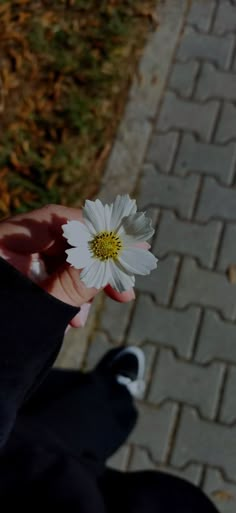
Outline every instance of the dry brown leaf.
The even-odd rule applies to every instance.
[[[159,24],[159,22],[157,14],[155,10],[155,9],[148,7],[150,6],[138,6],[135,10],[138,15],[144,17],[149,18],[157,27]]]
[[[212,493],[214,494],[212,494],[214,498],[224,501],[228,501],[233,499],[234,497],[234,495],[230,492],[226,490],[221,490],[217,491]]]
[[[19,161],[15,152],[13,151],[10,156],[10,161],[13,166],[17,169],[20,169],[21,167],[21,165]]]
[[[20,207],[21,207],[21,203],[19,198],[15,197],[12,199],[13,208],[14,207],[16,209]]]
[[[58,173],[53,173],[50,177],[46,184],[47,189],[50,190],[52,189],[56,182],[58,177]]]
[[[28,140],[24,140],[21,145],[24,152],[27,153],[28,153],[28,152],[30,148],[29,142]]]
[[[8,51],[8,53],[10,56],[14,61],[15,66],[16,70],[19,70],[22,66],[23,62],[22,55],[12,48],[11,47]]]
[[[236,264],[231,264],[228,268],[227,272],[229,281],[231,282],[229,283],[235,284],[236,282]]]
[[[4,214],[8,214],[9,210],[7,206],[3,200],[1,198],[0,200],[0,209]]]

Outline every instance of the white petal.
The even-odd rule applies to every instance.
[[[108,263],[109,262],[102,262],[98,260],[93,260],[92,264],[84,269],[81,274],[80,277],[84,284],[89,288],[93,287],[98,288],[96,289],[102,288],[108,284],[109,283],[110,273],[110,269]]]
[[[85,243],[91,240],[91,235],[88,230],[86,226],[82,223],[80,221],[72,220],[73,221],[68,221],[66,225],[62,225],[63,235],[68,241],[70,245],[74,246],[78,246],[82,243]]]
[[[71,265],[77,269],[82,269],[90,264],[93,260],[91,256],[91,253],[87,244],[80,244],[82,245],[78,248],[73,248],[66,250],[67,256],[68,254],[67,259],[66,261],[70,263]]]
[[[83,215],[84,221],[90,232],[94,235],[97,233],[104,231],[106,228],[105,224],[104,211],[104,207],[101,202],[101,201],[97,199],[98,200],[94,201],[86,200],[85,205],[83,209]]]
[[[131,199],[128,195],[124,195],[122,196],[118,195],[115,200],[112,206],[111,219],[111,230],[118,230],[121,224],[123,217],[125,217],[135,213],[137,209],[136,201]]]
[[[119,262],[126,272],[134,274],[138,274],[143,275],[149,274],[151,270],[155,269],[157,265],[157,258],[150,252],[144,249],[135,247],[131,247],[123,249],[124,250],[119,258]]]
[[[111,261],[110,262],[111,274],[109,282],[112,287],[119,292],[123,292],[127,290],[129,290],[133,287],[135,283],[135,279],[133,275],[130,275],[123,271],[115,262]]]
[[[125,241],[125,235],[123,238],[123,234],[127,235],[126,239],[128,243],[129,237],[135,238],[137,242],[138,241],[145,241],[149,239],[153,235],[154,231],[151,219],[145,216],[145,213],[139,212],[126,217],[122,222],[122,224],[117,235],[121,235],[123,240]]]

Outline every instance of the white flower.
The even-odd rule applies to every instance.
[[[144,246],[143,242],[148,240],[154,233],[151,221],[143,212],[137,213],[136,200],[131,200],[128,195],[118,196],[112,205],[103,205],[100,200],[92,201],[87,200],[83,209],[83,222],[73,220],[62,226],[64,236],[73,248],[67,250],[67,261],[74,267],[82,270],[80,277],[84,284],[88,287],[102,288],[108,284],[120,292],[130,289],[135,283],[134,274],[146,275],[156,268],[157,260],[148,250],[138,246]]]

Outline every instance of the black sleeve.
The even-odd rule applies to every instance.
[[[50,295],[13,267],[5,259],[0,258],[0,382],[0,449],[3,447],[14,424],[17,413],[25,399],[42,380],[52,365],[61,347],[65,329],[70,320],[78,313],[79,309],[64,303]]]

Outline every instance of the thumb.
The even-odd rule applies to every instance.
[[[96,296],[100,289],[92,288],[87,288],[84,284],[80,279],[80,271],[74,268],[67,263],[65,263],[54,273],[40,283],[39,285],[47,292],[58,299],[72,306],[81,307],[84,303],[88,303]]]

